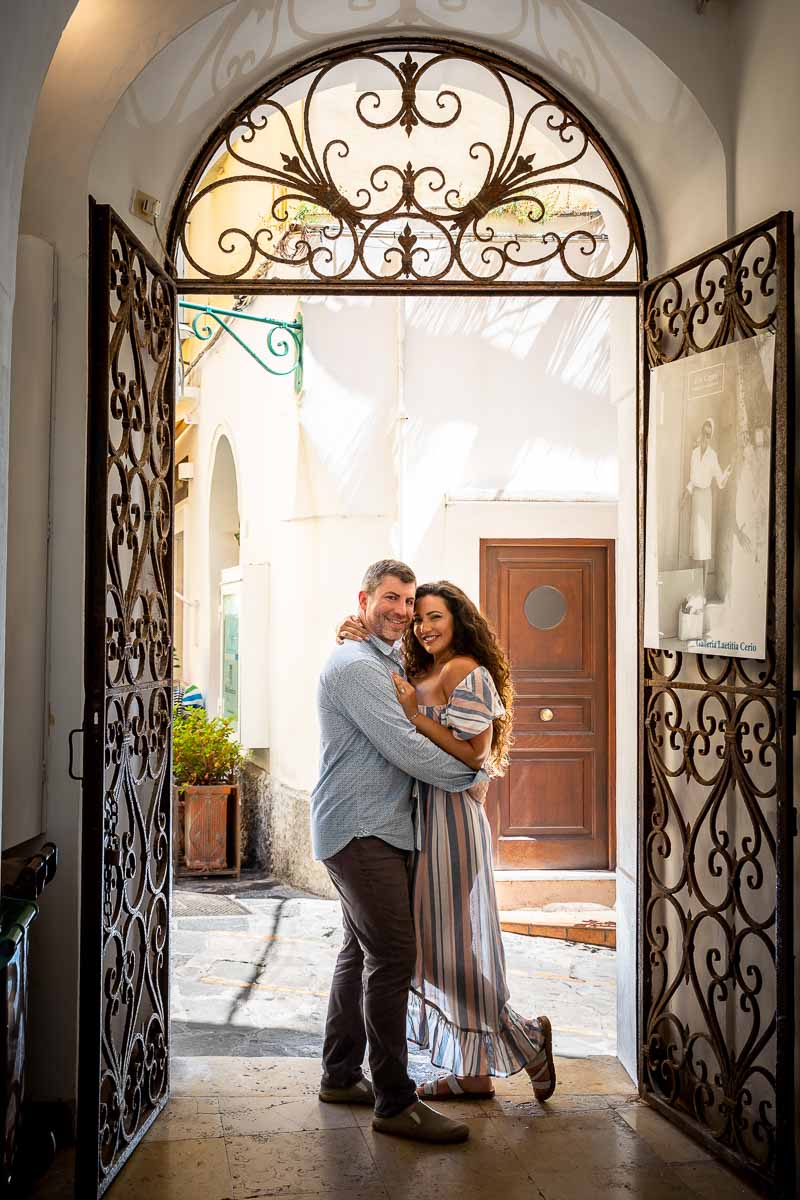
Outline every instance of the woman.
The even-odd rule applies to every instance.
[[[451,1073],[417,1088],[422,1097],[480,1099],[493,1097],[492,1077],[528,1070],[537,1100],[546,1101],[556,1088],[549,1018],[524,1019],[510,1007],[492,861],[490,827],[482,804],[489,784],[483,783],[464,793],[453,794],[422,782],[418,786],[423,825],[423,845],[415,863],[412,898],[417,941],[417,961],[409,1001],[409,1039],[430,1051],[432,1062]],[[511,738],[513,692],[508,661],[488,622],[462,590],[445,581],[418,587],[413,624],[403,637],[403,654],[408,680],[393,675],[399,703],[419,732],[467,765],[500,775],[507,764]],[[367,634],[357,618],[349,618],[338,629],[339,638],[363,638]]]
[[[708,564],[713,557],[713,539],[712,534],[713,518],[712,483],[716,482],[720,490],[725,488],[731,472],[730,466],[723,472],[720,466],[717,454],[711,444],[715,428],[713,417],[709,417],[703,422],[698,443],[694,446],[691,457],[689,481],[682,500],[682,505],[691,499],[690,534],[689,556],[703,566],[703,596],[706,597]]]

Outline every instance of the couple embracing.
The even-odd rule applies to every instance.
[[[318,695],[321,742],[320,777],[310,801],[314,858],[322,860],[341,899],[345,935],[334,973],[327,1015],[320,1100],[373,1106],[375,1130],[425,1142],[460,1142],[468,1138],[468,1126],[447,1117],[420,1099],[484,1099],[493,1096],[492,1078],[527,1070],[537,1100],[548,1100],[556,1087],[549,1019],[525,1019],[510,1008],[493,873],[490,830],[483,806],[489,778],[506,767],[510,742],[512,692],[508,662],[489,624],[462,590],[447,582],[419,586],[406,564],[384,559],[367,568],[359,595],[359,613],[338,627],[337,646],[321,673]],[[418,1088],[408,1074],[407,1038],[430,1052],[432,1063],[451,1073]],[[361,1068],[368,1046],[371,1082]]]

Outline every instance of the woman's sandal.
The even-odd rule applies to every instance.
[[[417,1094],[420,1098],[444,1101],[457,1099],[467,1101],[492,1099],[495,1095],[494,1089],[481,1091],[464,1090],[455,1074],[450,1074],[419,1085],[416,1090]],[[445,1091],[438,1091],[440,1085],[445,1085]]]
[[[550,1021],[546,1016],[540,1016],[538,1020],[544,1035],[544,1043],[542,1048],[545,1055],[545,1062],[533,1074],[529,1071],[535,1098],[541,1103],[545,1102],[551,1098],[555,1090],[556,1084],[556,1074],[552,1049],[552,1029]],[[539,1078],[546,1071],[543,1078]]]

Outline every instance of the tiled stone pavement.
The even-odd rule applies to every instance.
[[[341,940],[341,914],[338,902],[298,896],[206,895],[191,893],[184,886],[175,894],[172,936],[172,1052],[177,1055],[293,1056],[310,1058],[320,1054],[329,985]],[[616,960],[614,951],[603,947],[575,945],[556,940],[508,934],[504,937],[512,1004],[524,1015],[553,1014],[556,1052],[569,1056],[616,1053]],[[417,1079],[432,1073],[425,1055],[412,1054],[412,1071]]]
[[[560,1084],[546,1108],[535,1103],[525,1075],[498,1081],[493,1102],[449,1102],[444,1111],[470,1122],[470,1142],[454,1148],[421,1147],[373,1133],[370,1109],[321,1105],[316,1096],[326,997],[341,934],[338,904],[283,890],[205,896],[183,887],[176,891],[173,913],[172,1099],[107,1194],[110,1200],[244,1200],[249,1197],[280,1196],[287,1200],[453,1200],[519,1200],[595,1200],[597,1196],[629,1200],[726,1200],[754,1195],[695,1145],[637,1100],[630,1079],[615,1059],[615,957],[612,950],[505,934],[511,1000],[522,1014],[552,1014]],[[65,1154],[37,1187],[34,1200],[72,1200],[72,1160]],[[411,1071],[418,1079],[435,1073],[423,1053],[411,1056]]]
[[[614,1200],[745,1200],[756,1195],[655,1113],[636,1100],[630,1080],[614,1058],[599,1056],[588,1059],[558,1059],[559,1090],[547,1106],[536,1104],[523,1077],[497,1081],[497,1098],[488,1102],[453,1102],[441,1108],[470,1124],[470,1141],[457,1147],[420,1146],[377,1134],[371,1129],[369,1109],[326,1106],[317,1101],[319,1060],[304,1058],[180,1058],[172,1061],[173,1099],[107,1194],[110,1200],[190,1200],[245,1200],[250,1197],[281,1197],[285,1200],[418,1200],[424,1196],[436,1200],[595,1200],[596,1196]],[[36,1192],[36,1200],[66,1200],[70,1196],[71,1161],[64,1159]]]

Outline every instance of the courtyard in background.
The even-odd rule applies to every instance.
[[[176,1057],[206,1055],[320,1057],[329,987],[341,940],[341,910],[338,901],[319,899],[272,880],[238,886],[220,882],[203,885],[185,879],[177,884],[173,896],[172,935],[172,1054]],[[512,1004],[524,1016],[551,1015],[556,1054],[570,1057],[616,1054],[616,966],[614,950],[546,938],[503,934]],[[426,1055],[410,1046],[412,1073],[420,1080],[436,1074]]]

